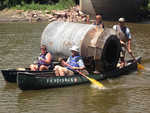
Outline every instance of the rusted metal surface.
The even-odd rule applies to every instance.
[[[104,31],[100,30],[97,31],[96,27],[95,29],[91,29],[86,35],[83,41],[81,48],[81,55],[84,56],[88,56],[88,57],[92,56],[94,57],[96,70],[102,71],[106,69],[107,68],[114,68],[117,63],[119,59],[120,51],[120,43],[117,37],[116,33],[113,29],[107,28],[106,27]],[[110,62],[109,57],[113,58],[112,59]],[[113,39],[110,39],[111,38]],[[108,41],[109,40],[111,41]]]

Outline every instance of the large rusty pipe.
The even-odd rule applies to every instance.
[[[70,50],[68,49],[70,48],[74,45],[78,46],[80,48],[80,52],[81,56],[88,57],[92,56],[96,62],[96,67],[97,65],[98,70],[106,70],[111,68],[115,68],[116,65],[118,61],[120,53],[120,43],[115,31],[114,30],[109,28],[105,28],[104,30],[100,29],[96,29],[98,28],[94,25],[84,24],[68,22],[60,22],[56,21],[49,24],[48,25],[44,30],[41,37],[41,44],[43,44],[47,46],[49,52],[50,51],[53,55],[54,57],[59,56],[70,56],[71,54]]]
[[[45,28],[45,29],[42,34],[41,40],[41,44],[47,45],[48,49],[52,54],[57,55],[66,56],[70,56],[71,54],[69,50],[73,45],[77,45],[81,49],[82,41],[85,37],[85,36],[89,30],[94,28],[96,26],[92,25],[83,24],[67,22],[61,22],[55,21],[51,23]]]

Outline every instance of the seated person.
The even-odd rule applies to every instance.
[[[77,46],[74,46],[70,49],[72,53],[72,55],[67,59],[66,63],[64,60],[61,60],[61,65],[63,66],[56,65],[54,69],[55,71],[56,76],[61,76],[70,75],[74,75],[74,72],[76,72],[76,70],[80,70],[81,72],[83,71],[87,73],[85,74],[89,73],[85,70],[85,66],[83,62],[82,58],[79,54],[79,48]]]
[[[35,71],[40,70],[38,71],[47,70],[51,67],[51,62],[52,58],[51,53],[47,52],[46,46],[44,45],[42,45],[40,49],[41,49],[41,53],[39,57],[38,58],[38,62],[35,64],[31,64],[30,66],[30,70]]]

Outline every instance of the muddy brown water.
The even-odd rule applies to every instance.
[[[3,113],[149,113],[150,111],[150,55],[150,24],[142,23],[128,23],[129,28],[131,29],[132,35],[132,49],[135,56],[142,56],[142,64],[146,69],[140,72],[136,72],[132,73],[127,76],[123,76],[118,78],[105,80],[101,82],[106,86],[106,90],[100,90],[93,88],[90,84],[86,84],[77,86],[62,88],[57,88],[40,90],[22,91],[19,89],[15,83],[7,83],[2,76],[0,72],[0,112]],[[30,63],[34,61],[39,54],[40,37],[43,30],[46,27],[47,23],[0,23],[0,69],[14,68],[23,67],[27,67]],[[116,22],[105,22],[105,27],[111,27]],[[128,55],[127,58],[131,58]]]

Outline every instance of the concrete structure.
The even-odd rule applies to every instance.
[[[140,8],[146,0],[80,0],[80,6],[82,11],[87,13],[91,15],[100,14],[104,17],[102,18],[109,19],[116,19],[120,17],[124,17],[130,19],[130,18],[134,18],[138,16],[140,11]]]

